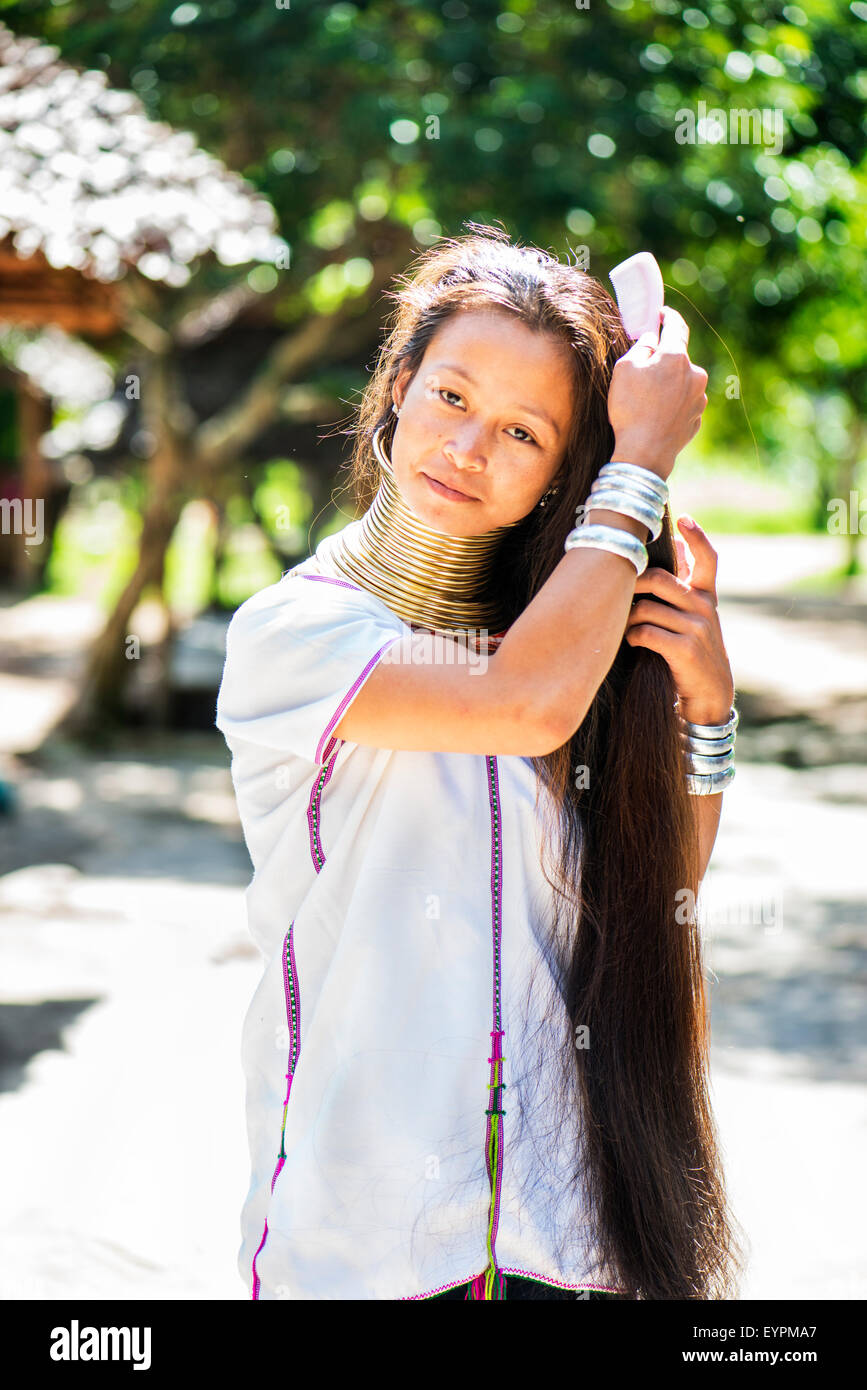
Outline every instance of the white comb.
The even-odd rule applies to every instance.
[[[658,334],[664,299],[664,289],[660,268],[650,252],[640,252],[617,265],[609,273],[626,333],[632,340],[636,340],[642,333],[650,331]]]

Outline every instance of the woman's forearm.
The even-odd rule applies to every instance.
[[[518,691],[535,688],[543,701],[543,718],[554,732],[556,747],[569,740],[580,726],[620,647],[630,612],[637,576],[632,562],[601,549],[577,548],[567,551],[547,581],[509,629],[496,654],[500,674],[516,682]],[[664,455],[650,433],[646,432],[636,437],[617,438],[613,457],[650,469],[663,479],[671,470],[674,458]],[[591,507],[586,512],[585,521],[625,531],[647,544],[649,532],[644,524],[622,513]]]
[[[716,839],[722,810],[724,792],[719,792],[712,795],[694,796],[690,798],[694,804],[699,836],[699,879],[704,879]],[[720,725],[727,722],[734,697],[733,686],[719,702],[699,702],[679,699],[679,712],[684,719],[699,725]]]
[[[637,576],[632,562],[604,550],[578,548],[567,551],[538,593],[509,628],[493,660],[505,691],[514,691],[516,708],[534,690],[533,709],[553,732],[557,747],[572,737],[582,722],[622,643]],[[623,515],[594,509],[589,519],[626,530],[646,542],[647,528]]]
[[[699,839],[699,881],[704,879],[716,840],[721,815],[724,792],[718,792],[712,795],[694,796],[690,798],[693,803],[697,820]]]

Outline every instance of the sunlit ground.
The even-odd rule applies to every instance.
[[[130,731],[97,753],[45,735],[74,692],[84,649],[100,623],[98,602],[55,594],[0,605],[0,634],[8,660],[0,685],[4,709],[4,831],[0,853],[2,1092],[0,1096],[0,1225],[5,1253],[0,1298],[247,1298],[236,1268],[240,1211],[249,1179],[239,1050],[242,1021],[259,977],[259,961],[246,933],[243,896],[251,871],[236,815],[225,746],[218,732]],[[867,1160],[864,1011],[867,988],[867,917],[863,889],[864,820],[867,797],[867,604],[860,580],[825,598],[816,579],[840,567],[845,542],[828,535],[713,535],[720,553],[721,614],[739,699],[738,765],[701,904],[712,993],[714,1100],[734,1208],[751,1245],[743,1297],[863,1298],[867,1289],[866,1222],[850,1198]],[[136,630],[158,627],[152,601],[136,617]],[[675,505],[707,521],[695,499]]]

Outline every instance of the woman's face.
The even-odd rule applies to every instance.
[[[453,314],[436,332],[413,379],[407,367],[394,380],[394,400],[400,412],[390,451],[397,484],[409,508],[428,526],[455,536],[475,536],[526,517],[554,481],[564,455],[572,412],[572,372],[568,347],[549,334],[533,331],[504,309],[466,309]]]

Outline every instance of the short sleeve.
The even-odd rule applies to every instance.
[[[295,755],[319,765],[327,757],[333,730],[364,685],[385,651],[404,634],[404,623],[377,598],[363,590],[338,581],[290,572],[282,580],[252,596],[236,610],[227,629],[225,662],[216,707],[216,726],[230,744],[233,737]]]

